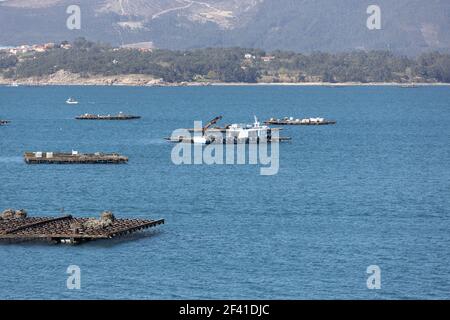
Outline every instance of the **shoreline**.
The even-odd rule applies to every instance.
[[[321,82],[308,82],[288,83],[283,83],[212,83],[211,86],[312,86],[339,87],[362,86],[397,86],[402,87],[411,85],[411,83],[384,82],[372,82],[368,83],[350,82],[333,83]],[[450,83],[414,83],[414,86],[418,87],[433,86],[450,86]]]
[[[235,82],[231,83],[223,82],[212,82],[208,83],[194,82],[170,83],[155,80],[147,76],[139,77],[135,75],[125,75],[114,77],[100,77],[80,79],[81,78],[66,80],[44,78],[40,79],[34,78],[29,78],[13,80],[0,77],[0,86],[14,87],[15,86],[28,86],[32,87],[45,86],[114,86],[137,87],[192,87],[219,86],[223,87],[246,86],[296,86],[300,87],[304,86],[325,87],[368,87],[385,86],[409,88],[435,86],[438,87],[445,87],[450,86],[450,83],[431,82],[421,83],[378,82],[370,82],[366,83],[354,82],[342,82],[338,83],[320,82],[298,82],[294,83],[288,82],[263,82],[251,83]]]
[[[78,86],[93,87],[97,86],[102,87],[265,87],[263,86],[272,87],[334,87],[338,88],[351,87],[400,87],[404,88],[408,84],[400,83],[313,83],[315,82],[309,83],[214,83],[207,85],[193,83],[191,84],[167,84],[151,85],[129,84],[115,84],[93,83],[19,83],[15,83],[18,85],[12,85],[12,83],[8,83],[0,82],[0,87],[37,87]],[[417,83],[411,88],[426,87],[450,87],[450,83]]]

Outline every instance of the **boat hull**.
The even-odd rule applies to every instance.
[[[235,138],[233,137],[229,138],[215,139],[207,138],[201,141],[195,139],[191,137],[173,137],[169,138],[165,138],[170,142],[176,143],[199,144],[207,145],[212,144],[259,144],[276,143],[289,141],[292,139],[289,137],[285,137],[269,138],[265,139],[261,138]]]

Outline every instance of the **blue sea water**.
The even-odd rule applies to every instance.
[[[79,216],[98,216],[102,210],[112,210],[118,217],[165,218],[166,224],[144,234],[107,242],[92,242],[77,246],[37,244],[0,244],[0,299],[41,299],[248,299],[450,299],[450,87],[430,87],[407,89],[392,87],[356,87],[334,88],[306,87],[224,87],[146,88],[122,87],[0,87],[0,117],[12,120],[11,124],[0,127],[0,208],[26,208],[30,215],[58,215],[61,209]],[[171,160],[172,145],[162,140],[177,128],[192,127],[194,120],[208,120],[219,114],[224,115],[223,123],[251,122],[254,115],[264,118],[288,116],[301,117],[320,116],[337,120],[335,126],[285,127],[282,135],[291,136],[293,141],[281,145],[279,174],[261,177],[258,165],[174,165]],[[69,151],[73,149],[83,152],[118,152],[131,157],[128,165],[28,166],[22,160],[23,151]],[[116,113],[120,111],[141,115],[142,120],[121,122],[75,121],[74,117],[83,113]],[[81,290],[68,290],[66,268],[73,263],[81,268]],[[377,264],[381,269],[381,290],[368,290],[366,268]],[[73,107],[63,102],[71,95],[81,103]]]

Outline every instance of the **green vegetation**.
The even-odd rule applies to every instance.
[[[69,50],[58,46],[41,53],[15,56],[5,52],[0,52],[0,72],[6,78],[23,78],[35,76],[39,77],[52,74],[60,70],[81,74],[84,78],[93,75],[110,75],[143,74],[162,79],[167,82],[337,82],[450,82],[450,55],[435,52],[424,54],[414,59],[403,56],[398,56],[386,51],[358,51],[346,53],[332,54],[318,52],[307,55],[298,53],[277,51],[270,53],[254,49],[232,48],[212,48],[184,51],[173,51],[156,49],[152,51],[143,51],[135,49],[115,48],[105,44],[89,42],[84,39],[76,39]]]

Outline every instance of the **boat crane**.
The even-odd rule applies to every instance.
[[[204,136],[206,132],[210,127],[214,125],[218,122],[223,118],[223,116],[220,116],[216,117],[208,122],[202,129],[202,136]]]

